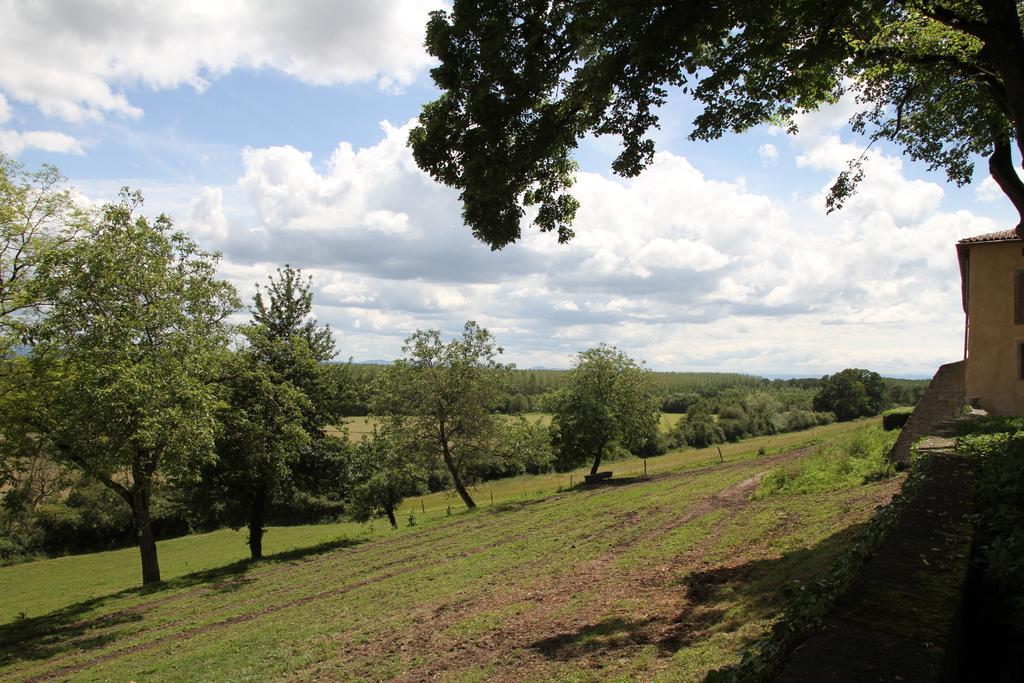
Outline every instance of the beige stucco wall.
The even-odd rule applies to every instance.
[[[966,369],[966,396],[978,399],[979,406],[993,415],[1024,415],[1024,380],[1020,379],[1018,344],[1024,341],[1024,325],[1014,324],[1015,276],[1018,270],[1024,270],[1024,241],[973,244],[969,251],[968,294],[969,321],[968,354]]]

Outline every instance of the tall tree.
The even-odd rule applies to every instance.
[[[268,366],[259,362],[251,347],[234,353],[224,364],[219,379],[226,405],[219,415],[222,429],[217,438],[217,459],[204,468],[201,482],[192,492],[202,508],[214,508],[218,521],[236,528],[246,525],[251,558],[262,559],[264,534],[269,509],[273,502],[291,492],[293,484],[292,470],[304,449],[310,448],[311,437],[305,428],[304,411],[310,402],[306,395]]]
[[[591,474],[597,474],[603,457],[613,445],[637,449],[658,427],[660,413],[650,373],[614,346],[602,345],[582,352],[564,387],[555,393],[551,406],[553,414],[553,429],[556,433],[560,452],[559,464],[563,467],[577,466],[588,460],[592,461]]]
[[[877,415],[887,406],[888,400],[885,384],[878,373],[858,368],[850,368],[822,378],[821,385],[812,402],[814,411],[832,412],[840,422],[867,416]]]
[[[34,341],[30,359],[33,381],[21,387],[38,409],[14,423],[5,422],[4,446],[43,441],[57,460],[77,468],[117,493],[132,510],[140,550],[143,584],[159,582],[160,572],[150,513],[150,500],[156,483],[193,479],[203,463],[213,459],[219,400],[213,378],[229,339],[224,319],[240,305],[232,286],[216,277],[217,255],[203,251],[163,215],[152,221],[135,214],[142,196],[124,191],[121,202],[106,206],[98,222],[66,249],[44,254],[37,264],[31,294],[47,305],[43,318],[30,330]]]
[[[611,167],[626,178],[637,175],[653,160],[654,144],[647,133],[658,126],[657,109],[666,102],[670,87],[679,87],[701,106],[689,138],[703,141],[771,122],[795,130],[793,115],[835,100],[852,90],[867,108],[852,120],[855,130],[900,144],[910,156],[945,171],[953,183],[969,182],[975,155],[988,155],[991,174],[1024,218],[1024,185],[1012,164],[1012,145],[1024,152],[1024,38],[1021,27],[1022,3],[1011,0],[775,0],[768,2],[560,0],[538,2],[527,0],[455,0],[450,12],[435,11],[427,27],[426,47],[441,63],[430,72],[443,93],[425,106],[409,140],[417,163],[434,178],[461,191],[464,220],[478,238],[496,249],[518,240],[525,207],[537,206],[533,224],[568,241],[578,204],[570,193],[576,167],[572,155],[580,139],[589,134],[620,136],[623,148]],[[863,176],[862,157],[838,177],[827,202],[829,209],[840,207]]]
[[[312,280],[288,264],[269,279],[265,290],[258,286],[251,310],[253,322],[242,329],[246,344],[224,368],[222,379],[227,406],[221,417],[223,430],[218,440],[218,459],[204,470],[203,483],[194,491],[195,497],[208,503],[219,522],[248,528],[248,542],[252,559],[261,559],[264,531],[273,505],[291,497],[298,490],[314,491],[337,485],[340,468],[338,438],[327,433],[327,428],[338,421],[336,389],[340,379],[327,373],[322,363],[335,357],[335,344],[328,326],[320,324],[313,316]]]
[[[476,506],[467,488],[495,452],[495,440],[500,433],[501,417],[495,413],[502,406],[513,366],[498,363],[497,356],[503,352],[489,332],[472,321],[467,321],[461,337],[443,343],[439,330],[417,330],[403,345],[404,357],[388,367],[379,379],[375,408],[376,413],[387,416],[390,430],[417,442],[432,455],[441,458],[451,477],[453,486],[467,507],[473,510]]]
[[[267,341],[286,342],[288,347],[294,349],[299,341],[306,345],[309,354],[316,362],[324,362],[333,359],[337,354],[333,337],[329,325],[321,325],[313,315],[312,276],[303,276],[302,271],[286,263],[285,268],[276,270],[277,277],[269,276],[265,291],[258,284],[252,307],[253,325]],[[269,357],[282,350],[268,347],[264,353]],[[286,360],[273,358],[274,362],[284,367]]]

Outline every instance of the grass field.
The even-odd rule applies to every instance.
[[[270,529],[266,540],[269,559],[253,564],[242,562],[246,550],[241,532],[223,531],[162,542],[159,549],[167,583],[153,591],[137,590],[138,554],[126,550],[38,562],[1,569],[0,678],[7,680],[58,678],[141,680],[388,679],[503,680],[628,678],[700,681],[708,670],[736,661],[745,644],[764,633],[785,605],[783,586],[790,579],[810,580],[825,571],[875,509],[898,489],[900,478],[828,492],[751,499],[765,474],[801,459],[811,448],[792,450],[812,440],[830,439],[865,426],[849,423],[723,446],[721,463],[716,449],[687,450],[648,460],[649,478],[596,489],[565,490],[569,475],[523,476],[476,489],[482,509],[470,514],[441,493],[405,503],[401,519],[414,509],[418,525],[391,531],[384,522]],[[640,474],[642,461],[613,462],[617,478]]]

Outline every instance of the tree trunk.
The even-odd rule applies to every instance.
[[[139,546],[142,569],[142,580],[144,586],[159,583],[161,579],[155,538],[153,533],[149,507],[150,497],[148,483],[143,483],[132,490],[132,502],[133,514]]]
[[[592,475],[596,475],[600,466],[604,448],[606,444],[602,443],[596,450],[594,462],[590,474]]]
[[[249,538],[248,542],[252,561],[262,559],[262,540],[264,532],[265,515],[267,503],[266,486],[259,485],[251,503],[248,526],[249,532]]]
[[[989,169],[993,178],[1017,210],[1019,215],[1018,232],[1022,231],[1024,224],[1024,186],[1013,165],[1010,141],[1006,140],[1000,140],[995,143],[993,152],[989,158]]]
[[[395,517],[394,510],[390,508],[388,508],[385,510],[390,523],[393,529],[397,529],[398,525]]]
[[[451,455],[445,430],[443,424],[440,427],[440,441],[442,448],[443,459],[452,478],[454,486],[467,508],[472,510],[477,507],[461,480],[456,469],[454,461]]]

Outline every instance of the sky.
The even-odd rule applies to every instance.
[[[856,366],[899,377],[931,376],[939,364],[962,358],[963,317],[954,244],[959,238],[1015,226],[1015,214],[979,164],[974,183],[960,189],[884,144],[871,147],[864,185],[842,211],[826,215],[824,197],[835,176],[867,143],[845,125],[857,106],[851,99],[801,117],[796,136],[766,126],[707,144],[686,141],[697,107],[679,92],[661,109],[655,161],[641,176],[625,180],[609,172],[619,141],[586,137],[578,150],[576,237],[566,245],[525,226],[523,240],[496,253],[476,241],[462,223],[457,192],[433,182],[412,160],[405,139],[423,104],[439,94],[428,75],[432,60],[422,47],[424,24],[435,0],[294,0],[290,2],[126,2],[83,0],[26,3],[0,0],[0,151],[30,167],[55,163],[84,197],[97,202],[113,200],[123,185],[143,190],[146,214],[166,213],[204,247],[223,253],[220,270],[250,302],[256,284],[287,262],[313,276],[315,316],[332,327],[342,361],[390,360],[401,356],[402,341],[420,327],[455,335],[470,318],[489,329],[518,367],[571,367],[575,353],[605,341],[657,370],[744,372],[772,376],[817,376]]]

